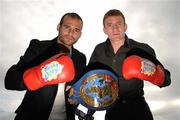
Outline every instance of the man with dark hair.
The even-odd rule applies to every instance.
[[[62,18],[60,22],[57,26],[58,36],[52,40],[46,40],[42,41],[35,39],[31,40],[30,44],[26,51],[24,55],[20,57],[20,59],[18,63],[10,67],[6,74],[5,81],[5,88],[9,90],[26,90],[25,95],[21,104],[16,111],[16,115],[15,120],[75,120],[75,111],[77,106],[69,103],[68,95],[68,91],[71,87],[77,80],[83,70],[86,66],[86,56],[72,46],[77,42],[80,37],[83,26],[83,22],[81,18],[78,14],[74,13],[66,13]],[[52,83],[43,86],[35,85],[39,87],[38,89],[28,90],[29,86],[35,86],[34,83],[43,84],[36,81],[39,77],[41,78],[42,76],[37,76],[37,78],[33,78],[32,75],[34,71],[33,68],[40,65],[55,55],[60,53],[65,53],[66,58],[69,56],[72,60],[75,71],[75,75],[74,79],[70,82],[62,83],[53,83],[53,81],[60,81],[52,79]],[[63,74],[61,77],[63,78],[72,74],[68,74],[68,66],[66,66],[67,70],[66,75]],[[24,74],[28,74],[32,78],[24,78]],[[53,69],[50,72],[50,76],[54,72],[58,72]],[[56,58],[62,60],[66,64],[63,58]],[[61,68],[62,68],[66,65],[62,65]],[[29,79],[26,82],[25,79]]]
[[[94,50],[92,54],[90,59],[90,63],[100,62],[101,63],[107,65],[113,69],[117,73],[119,77],[119,96],[117,100],[115,105],[111,108],[107,110],[105,118],[107,120],[153,120],[153,116],[147,103],[144,97],[144,93],[143,89],[144,85],[144,80],[148,81],[160,87],[164,87],[170,85],[171,81],[170,76],[170,72],[166,69],[160,63],[156,58],[154,50],[147,44],[138,42],[134,40],[129,38],[125,33],[127,29],[127,26],[124,15],[123,16],[122,12],[116,9],[112,9],[107,12],[104,16],[103,21],[104,28],[103,29],[104,32],[108,37],[106,41],[97,45]]]

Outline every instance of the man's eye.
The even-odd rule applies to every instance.
[[[123,23],[118,23],[117,26],[119,26],[123,25]]]
[[[67,25],[63,25],[64,30],[65,29],[68,29],[70,27]]]
[[[79,33],[81,31],[79,29],[75,29],[74,32]]]
[[[112,27],[112,24],[107,24],[107,27]]]

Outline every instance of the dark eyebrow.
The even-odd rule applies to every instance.
[[[70,26],[66,24],[62,24],[62,26],[69,27],[70,27]]]

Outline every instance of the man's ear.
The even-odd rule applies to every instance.
[[[125,33],[126,31],[128,27],[128,26],[125,22]]]
[[[104,26],[103,30],[106,35],[107,35],[107,32],[105,27]]]
[[[60,26],[60,22],[57,26],[57,31],[59,31]]]

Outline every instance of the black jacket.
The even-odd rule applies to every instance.
[[[69,53],[69,50],[64,46],[57,43],[57,38],[50,40],[40,41],[36,39],[31,40],[30,44],[25,53],[22,57],[21,55],[19,62],[11,67],[10,68],[7,72],[5,79],[5,88],[9,90],[27,90],[23,99],[23,100],[21,104],[16,111],[16,112],[19,117],[18,119],[34,120],[38,119],[39,120],[48,120],[55,98],[57,92],[58,86],[58,84],[53,85],[45,86],[35,91],[28,91],[26,87],[23,82],[23,78],[22,77],[25,70],[34,66],[38,65],[45,60],[58,53],[61,51],[64,52]],[[81,73],[86,66],[86,59],[85,55],[74,48],[72,50],[71,57],[75,66],[75,77],[73,81],[66,83],[66,87],[68,85],[73,85],[78,79],[79,78]],[[74,116],[74,111],[76,107],[77,106],[70,105],[67,101],[67,97],[68,93],[66,92],[65,92],[67,116],[68,120],[72,120],[75,119]]]
[[[148,44],[138,42],[134,40],[130,39],[126,36],[125,39],[125,44],[120,48],[119,49],[116,54],[114,54],[113,49],[111,45],[110,40],[108,39],[104,42],[97,45],[94,50],[92,54],[90,59],[90,63],[99,62],[103,64],[107,65],[113,69],[118,75],[119,76],[120,94],[120,98],[130,98],[139,97],[143,95],[144,94],[143,87],[143,81],[133,78],[133,80],[128,80],[130,81],[124,80],[124,78],[122,76],[122,65],[123,61],[126,57],[128,52],[133,49],[138,48],[143,50],[153,57],[156,57],[155,52]],[[169,71],[165,69],[166,78],[164,84],[161,86],[160,87],[168,86],[171,82],[170,77],[170,73]]]

